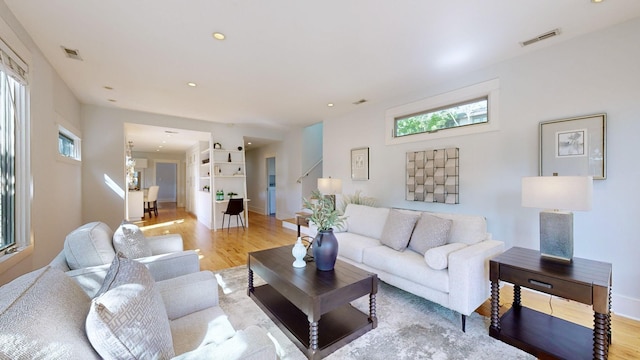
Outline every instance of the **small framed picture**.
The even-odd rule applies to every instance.
[[[539,176],[550,176],[554,175],[565,176],[593,176],[593,179],[606,179],[606,113],[586,116],[541,122],[539,132],[540,149]]]
[[[369,147],[363,147],[361,148],[357,148],[351,149],[351,180],[369,180]]]

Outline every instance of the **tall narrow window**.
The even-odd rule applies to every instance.
[[[26,120],[27,88],[26,66],[8,47],[4,42],[0,40],[0,157],[0,213],[1,217],[0,226],[0,251],[16,244],[17,237],[16,233],[18,219],[24,223],[23,214],[27,205],[23,195],[27,193],[22,187],[25,183],[24,164],[24,151],[27,138],[25,131]]]
[[[74,159],[79,161],[81,160],[80,153],[81,143],[81,139],[71,131],[60,125],[58,125],[58,151],[60,155],[66,158]]]

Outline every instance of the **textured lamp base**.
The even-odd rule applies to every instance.
[[[540,250],[542,257],[553,260],[565,262],[571,262],[573,255],[573,213],[569,212],[548,211],[540,212]]]

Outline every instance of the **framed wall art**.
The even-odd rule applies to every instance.
[[[540,153],[539,170],[539,176],[550,176],[554,175],[565,176],[593,176],[593,179],[606,179],[606,114],[595,114],[586,116],[541,122],[539,130]]]
[[[351,180],[369,180],[369,147],[363,147],[361,148],[357,148],[351,149]]]

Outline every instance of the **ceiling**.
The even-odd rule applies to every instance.
[[[370,103],[422,92],[431,85],[462,74],[640,16],[640,0],[606,0],[597,4],[587,0],[492,0],[482,1],[448,0],[335,0],[313,1],[287,0],[183,0],[4,0],[54,68],[82,103],[226,123],[282,128],[308,125],[353,111],[358,100],[365,99]],[[523,48],[519,43],[554,29],[560,29],[560,35]],[[82,60],[67,58],[62,47],[77,50]],[[214,40],[213,32],[225,33],[225,41]]]

